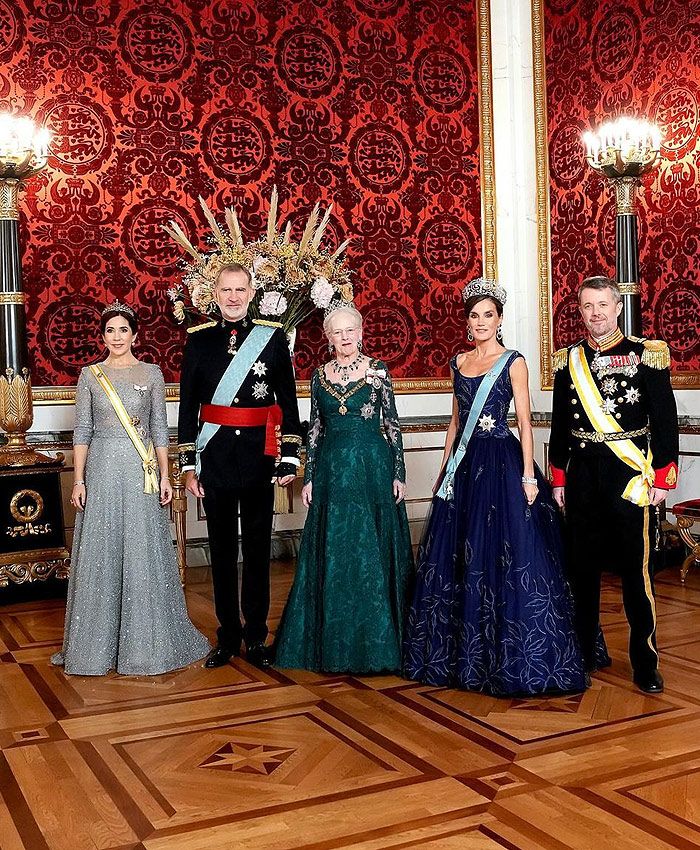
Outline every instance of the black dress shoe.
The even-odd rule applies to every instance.
[[[258,668],[263,669],[271,667],[272,663],[272,650],[263,643],[259,642],[248,647],[246,653],[246,658],[249,663]]]
[[[653,694],[662,693],[664,690],[664,682],[659,670],[654,670],[650,672],[642,674],[635,673],[633,680],[635,685],[643,692]]]
[[[218,645],[209,652],[203,667],[211,669],[220,667],[226,665],[229,661],[231,657],[239,654],[237,651]]]

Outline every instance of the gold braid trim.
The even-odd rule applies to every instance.
[[[194,451],[196,447],[195,443],[186,443],[182,444],[178,444],[177,448],[179,452],[183,452]]]
[[[627,338],[631,341],[634,342],[639,343],[643,343],[647,341],[646,338],[629,335]]]
[[[219,323],[216,321],[211,321],[201,324],[187,328],[187,333],[190,334],[194,333],[207,328],[213,327]]]
[[[641,362],[648,367],[656,369],[666,369],[670,368],[671,361],[670,356],[670,351],[667,343],[661,340],[645,340],[643,344],[644,348],[642,355]]]
[[[283,323],[269,320],[258,319],[254,319],[252,324],[263,326],[277,328],[283,328]]]
[[[284,442],[300,445],[302,444],[302,439],[300,436],[292,434],[292,435],[281,435],[281,441]]]
[[[556,351],[553,356],[553,367],[554,373],[566,367],[568,362],[568,353],[569,353],[567,348],[563,348]]]

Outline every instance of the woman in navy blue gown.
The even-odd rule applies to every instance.
[[[423,683],[464,688],[500,696],[552,694],[582,691],[589,684],[574,629],[572,599],[563,574],[559,519],[549,486],[534,463],[527,367],[523,356],[502,346],[501,322],[506,293],[497,283],[479,278],[464,289],[469,338],[476,348],[451,359],[454,385],[453,412],[448,430],[441,472],[419,551],[416,584],[404,641],[404,675]],[[514,398],[521,442],[514,437],[507,424],[508,407]]]

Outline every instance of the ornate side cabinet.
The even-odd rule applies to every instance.
[[[21,584],[26,582],[43,581],[52,576],[64,579],[69,576],[69,553],[66,546],[61,489],[61,469],[37,466],[0,470],[0,588],[7,587],[10,583]]]

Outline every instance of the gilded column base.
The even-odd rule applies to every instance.
[[[11,583],[17,585],[48,580],[52,577],[64,580],[68,578],[70,569],[70,561],[67,550],[63,550],[58,557],[42,557],[43,553],[48,556],[57,554],[55,552],[47,553],[36,552],[37,560],[0,564],[0,588],[5,588]]]
[[[4,375],[0,375],[0,426],[7,434],[7,443],[0,447],[0,468],[18,468],[32,466],[53,466],[62,464],[64,457],[61,453],[55,458],[43,454],[30,447],[26,441],[26,433],[33,421],[33,412],[30,374],[26,367],[16,374],[13,368],[7,368]]]
[[[0,469],[32,467],[33,466],[59,466],[63,464],[65,455],[58,451],[55,458],[37,451],[26,443],[26,434],[8,434],[8,442],[0,448]]]

